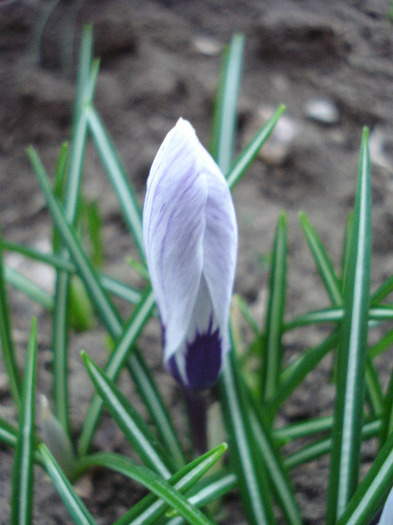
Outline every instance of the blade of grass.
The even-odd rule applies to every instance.
[[[230,456],[234,471],[238,477],[239,487],[245,511],[250,525],[272,524],[276,523],[274,515],[270,492],[267,482],[267,476],[265,466],[262,461],[256,445],[255,437],[251,423],[247,397],[237,371],[237,367],[232,350],[227,357],[219,384],[220,394],[225,423],[230,440]]]
[[[64,241],[71,255],[88,292],[97,313],[110,333],[114,338],[118,337],[122,329],[122,324],[119,316],[114,306],[100,285],[95,269],[91,266],[84,252],[83,251],[71,225],[66,220],[65,215],[59,204],[54,197],[44,168],[37,154],[33,148],[29,147],[28,153],[53,219],[57,225]]]
[[[14,448],[16,447],[17,441],[17,435],[18,431],[12,424],[0,417],[0,441],[5,444]]]
[[[270,480],[270,483],[276,497],[280,504],[281,509],[289,525],[301,525],[302,521],[296,503],[293,489],[285,466],[279,453],[276,448],[272,437],[271,432],[262,412],[256,404],[254,400],[249,397],[249,404],[251,405],[250,416],[251,427],[255,437],[255,441],[264,463],[267,475]]]
[[[175,509],[190,523],[194,525],[212,525],[212,522],[197,509],[189,503],[185,497],[161,477],[151,470],[144,466],[136,463],[130,459],[114,453],[98,453],[85,457],[82,461],[84,467],[98,466],[108,468],[116,471],[136,481],[141,484],[160,498],[171,507]]]
[[[143,327],[150,317],[153,308],[155,303],[153,292],[149,290],[140,302],[131,316],[123,331],[115,349],[108,360],[104,370],[106,375],[112,380],[116,379]],[[86,454],[88,450],[102,410],[103,402],[96,393],[92,400],[86,417],[83,426],[79,441],[78,448],[79,454],[82,456]]]
[[[41,305],[45,309],[50,312],[54,310],[54,302],[53,298],[50,294],[23,275],[17,271],[7,266],[5,269],[4,275],[7,282],[30,298],[35,302]]]
[[[346,509],[337,523],[337,525],[357,525],[361,523],[369,523],[376,511],[381,507],[385,500],[392,485],[393,473],[393,434],[391,434],[385,444],[377,456],[368,472],[352,497]]]
[[[294,468],[300,465],[314,460],[326,454],[330,453],[331,449],[332,441],[330,437],[328,437],[301,448],[284,459],[284,463],[287,468],[290,469]],[[379,419],[364,424],[362,428],[361,436],[362,441],[373,438],[378,435],[381,428],[381,420]]]
[[[70,261],[58,256],[40,252],[23,245],[3,240],[3,248],[9,250],[19,253],[35,260],[54,267],[59,270],[65,271],[72,274],[76,274],[78,270],[74,264]],[[140,292],[125,284],[120,281],[102,273],[98,273],[99,281],[104,289],[120,298],[121,298],[132,304],[136,304],[140,302],[141,296]]]
[[[205,478],[199,482],[187,493],[187,497],[190,503],[198,507],[202,507],[223,496],[233,489],[237,487],[237,479],[235,474],[224,469],[223,469],[218,472]]]
[[[165,479],[170,478],[175,466],[171,462],[171,457],[165,451],[148,425],[122,393],[117,388],[114,383],[101,371],[87,355],[86,353],[82,352],[82,357],[90,377],[94,384],[96,390],[104,402],[112,417],[122,431],[124,435],[144,464],[159,474]]]
[[[266,334],[264,347],[262,353],[261,366],[263,375],[262,378],[262,398],[267,401],[273,398],[277,392],[279,384],[279,376],[281,368],[282,356],[282,346],[281,339],[283,328],[283,322],[285,303],[286,275],[286,255],[287,247],[286,218],[284,214],[281,214],[278,221],[274,244],[269,283],[268,301],[266,315],[265,334]]]
[[[369,348],[369,355],[371,359],[373,359],[379,355],[387,349],[393,344],[393,330],[391,330],[385,334],[380,340]]]
[[[220,396],[224,414],[224,419],[231,441],[230,457],[239,481],[239,486],[243,503],[250,525],[267,523],[271,524],[275,523],[271,498],[265,477],[264,468],[259,454],[255,452],[255,442],[252,432],[246,397],[238,375],[233,350],[227,356],[220,382]],[[223,119],[217,117],[214,131],[213,154],[221,169],[231,164],[232,151],[228,148],[234,142],[236,115],[236,100],[218,96],[216,102],[215,115],[225,115],[227,120],[232,126],[228,129],[223,130]],[[251,143],[235,162],[234,166],[227,178],[229,186],[233,187],[240,178],[257,154],[260,147],[272,130],[275,123],[274,118],[258,133]],[[235,53],[230,64],[225,61],[222,69],[220,87],[222,93],[229,89],[226,85],[229,80],[229,65],[232,73],[237,75],[237,79],[231,76],[230,80],[238,86],[240,79],[242,54]],[[280,108],[276,113],[276,118],[282,112],[284,108]],[[216,157],[220,151],[220,158]]]
[[[346,226],[344,239],[342,252],[341,265],[342,276],[341,279],[341,289],[344,290],[349,267],[351,247],[351,240],[353,236],[354,216],[353,209],[348,215]]]
[[[312,226],[304,212],[300,212],[299,215],[299,219],[305,236],[311,252],[315,261],[319,274],[323,281],[331,302],[333,306],[338,306],[342,305],[342,295],[339,281],[335,273],[333,266],[319,237],[315,230]]]
[[[332,427],[333,420],[332,416],[326,416],[306,420],[288,425],[274,431],[274,439],[281,441],[283,445],[296,439],[301,438],[323,432],[330,431]]]
[[[140,395],[143,399],[162,441],[166,447],[173,459],[177,468],[183,467],[185,463],[184,454],[168,412],[157,388],[152,378],[151,373],[142,359],[138,348],[135,348],[126,363],[126,367],[137,387]]]
[[[379,443],[381,448],[393,430],[393,373],[391,373],[389,381],[383,401],[382,411],[381,418],[382,422],[381,429],[379,437]]]
[[[122,210],[124,219],[132,235],[142,260],[144,260],[144,246],[142,229],[141,214],[137,201],[135,190],[130,185],[129,179],[106,130],[100,118],[92,104],[85,105],[85,113],[89,127],[102,162],[107,172],[108,177],[113,187]]]
[[[0,229],[0,341],[3,359],[9,383],[10,391],[13,400],[17,409],[19,410],[21,406],[21,379],[18,367],[12,336],[12,332],[10,312],[7,292],[5,280],[6,278],[5,273],[6,273],[3,256],[3,246],[1,233]]]
[[[201,456],[190,463],[174,474],[168,481],[177,491],[183,494],[193,487],[217,461],[227,449],[227,444],[222,444]],[[156,524],[158,518],[166,511],[168,507],[165,502],[158,498],[153,494],[149,494],[142,499],[117,521],[115,525],[123,525],[127,524],[140,525]]]
[[[273,131],[276,124],[284,112],[286,108],[284,105],[280,105],[271,118],[267,121],[265,125],[261,127],[249,144],[238,156],[233,163],[231,168],[227,176],[228,185],[232,189],[235,187],[257,156],[259,151],[270,135]]]
[[[231,163],[236,125],[236,111],[226,111],[227,108],[236,108],[240,84],[243,54],[245,42],[244,34],[235,34],[232,38],[230,44],[226,50],[222,65],[219,83],[216,98],[215,110],[213,115],[212,134],[212,138],[210,150],[212,155],[224,173],[228,173]]]
[[[374,416],[381,416],[383,409],[383,395],[381,386],[378,375],[373,364],[373,363],[368,354],[367,355],[365,377],[366,385],[367,389],[366,392],[370,407]]]
[[[285,330],[290,330],[311,324],[341,322],[344,317],[344,308],[326,308],[319,310],[309,312],[290,321],[285,324]],[[380,305],[369,308],[368,312],[368,324],[370,327],[375,325],[375,322],[381,322],[393,319],[393,307],[390,305]]]
[[[364,128],[362,138],[358,182],[356,195],[350,260],[344,292],[344,317],[340,333],[337,360],[337,385],[332,438],[333,443],[331,457],[328,495],[327,524],[334,524],[343,513],[358,484],[361,439],[360,434],[364,410],[365,370],[367,354],[367,320],[369,300],[371,239],[371,200],[370,171],[368,145],[368,129]]]
[[[77,525],[96,525],[95,521],[73,488],[71,484],[60,468],[56,461],[44,443],[39,446],[39,451],[42,458],[45,469],[52,481],[64,503],[73,521]]]
[[[54,194],[59,201],[63,201],[65,190],[66,172],[68,156],[68,143],[64,143],[61,148],[55,171],[55,176],[53,188]],[[57,228],[54,227],[52,237],[52,245],[54,253],[58,253],[61,247],[61,239]]]
[[[81,106],[93,96],[98,69],[98,63],[92,68],[92,52],[93,44],[92,27],[88,26],[83,30],[81,43],[77,87],[77,93],[75,101],[70,154],[70,163],[66,181],[66,187],[64,199],[64,216],[66,221],[72,225],[76,223],[84,157],[87,138],[87,123]],[[71,434],[70,428],[68,399],[68,381],[67,330],[69,322],[69,294],[70,276],[65,272],[58,272],[56,277],[52,334],[53,368],[53,387],[55,415],[64,429],[67,435]],[[69,252],[60,244],[59,252],[62,258],[69,260]],[[57,236],[61,233],[59,224],[55,223],[54,230]]]
[[[34,447],[35,405],[36,371],[37,369],[37,324],[34,318],[31,324],[30,334],[27,351],[20,419],[14,460],[12,480],[11,513],[11,525],[31,523],[32,517],[34,486],[34,478],[33,474],[34,464],[33,445]]]
[[[238,306],[241,313],[247,324],[252,331],[255,336],[259,336],[260,329],[249,307],[244,299],[239,294],[234,294],[233,300]]]
[[[281,375],[280,387],[276,395],[265,409],[267,414],[271,410],[273,414],[279,409],[281,405],[297,387],[301,384],[304,379],[310,372],[332,349],[337,344],[338,338],[337,332],[333,332],[319,345],[311,349],[307,350],[298,358],[284,369]]]

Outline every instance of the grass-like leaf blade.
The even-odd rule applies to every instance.
[[[85,114],[98,152],[102,162],[107,172],[108,177],[115,191],[121,208],[123,212],[124,219],[134,239],[137,248],[142,260],[144,260],[144,246],[142,228],[141,213],[138,204],[135,191],[131,186],[123,166],[107,132],[98,114],[92,104],[85,106]]]
[[[61,469],[45,444],[40,444],[39,450],[45,469],[52,481],[64,503],[75,525],[95,525],[96,523],[92,516],[76,493],[71,484]]]
[[[285,303],[286,277],[286,257],[287,247],[286,216],[281,214],[278,221],[274,243],[268,291],[268,302],[266,314],[265,337],[262,353],[262,366],[263,375],[262,379],[263,399],[268,400],[274,397],[278,389],[282,358],[282,344],[281,340],[283,329],[283,322]]]
[[[115,348],[107,362],[104,370],[106,375],[112,380],[115,381],[117,377],[140,333],[145,324],[150,317],[155,303],[153,293],[150,289],[142,298],[139,304],[134,311],[124,329],[119,335],[119,339]],[[78,450],[81,456],[86,454],[90,445],[103,405],[102,399],[96,394],[93,398],[86,416],[79,441]]]
[[[280,105],[271,118],[267,121],[265,125],[261,127],[249,144],[236,158],[232,165],[231,169],[227,175],[228,186],[233,189],[240,180],[254,160],[257,156],[259,151],[270,135],[273,131],[276,124],[286,109],[284,105]]]
[[[33,318],[31,325],[30,333],[27,350],[26,362],[23,385],[23,391],[16,449],[14,459],[12,482],[11,515],[11,525],[19,525],[31,523],[32,517],[34,486],[34,443],[35,421],[35,398],[37,363],[37,324],[35,319]]]
[[[2,238],[0,229],[0,341],[3,359],[8,378],[11,395],[18,410],[20,409],[21,399],[21,379],[16,358],[12,335],[11,319],[6,286],[6,269],[4,263]]]
[[[4,273],[5,280],[10,284],[35,302],[41,305],[45,309],[50,312],[54,310],[54,301],[52,296],[47,292],[25,276],[19,272],[6,265]]]
[[[320,275],[333,306],[338,306],[342,304],[342,295],[339,281],[334,270],[333,265],[330,260],[318,235],[308,219],[305,213],[301,212],[299,215],[299,219],[306,239]]]
[[[358,484],[360,460],[361,430],[364,409],[365,371],[367,352],[367,324],[369,300],[371,245],[371,200],[370,167],[368,144],[368,129],[363,129],[358,180],[356,195],[350,258],[344,291],[344,316],[340,332],[337,357],[337,384],[332,437],[333,443],[331,457],[328,495],[327,524],[334,524],[343,513]]]
[[[193,489],[200,478],[211,468],[227,449],[227,444],[221,444],[188,464],[174,474],[168,481],[176,490],[183,494],[187,491],[187,498],[191,502],[188,491]],[[155,524],[157,519],[167,510],[167,504],[163,501],[159,499],[153,494],[149,494],[134,506],[116,522],[116,525],[123,525],[127,524],[138,525],[142,525]],[[223,490],[228,487],[228,483],[221,483],[220,489]],[[200,501],[193,500],[192,504],[199,506]],[[218,485],[215,489],[217,494],[219,489]],[[199,488],[203,481],[198,483]],[[209,495],[213,496],[213,490]]]
[[[226,50],[222,66],[216,98],[215,109],[213,116],[212,131],[212,139],[210,149],[212,155],[221,169],[223,173],[228,173],[231,163],[236,125],[236,112],[232,108],[236,108],[239,90],[241,75],[243,53],[245,42],[244,34],[235,34],[232,38],[230,44]]]
[[[285,466],[279,453],[274,444],[270,429],[266,421],[263,412],[250,397],[249,403],[253,407],[250,411],[250,417],[251,427],[255,437],[255,441],[264,463],[267,476],[269,477],[271,486],[289,525],[301,525],[302,521],[295,499],[294,492]]]
[[[238,479],[241,496],[248,519],[250,525],[272,524],[276,523],[270,491],[267,481],[267,474],[257,447],[250,419],[248,400],[244,387],[238,373],[238,368],[232,351],[227,355],[219,385],[221,402],[223,407],[224,419],[230,441],[230,454],[233,467]]]
[[[171,457],[167,455],[148,425],[131,404],[119,390],[116,386],[113,381],[106,376],[85,353],[81,354],[91,379],[98,393],[103,400],[106,407],[125,436],[144,464],[159,474],[166,479],[170,477],[174,469],[174,465],[170,461]]]
[[[173,508],[192,525],[212,525],[211,521],[195,507],[189,503],[185,497],[179,492],[166,480],[151,470],[144,466],[140,465],[128,458],[114,453],[97,453],[86,457],[82,461],[83,467],[99,466],[111,469],[131,478],[144,486],[160,498],[168,505]]]
[[[368,524],[375,513],[383,504],[392,485],[393,473],[393,434],[391,434],[385,444],[376,457],[371,467],[353,495],[341,517],[338,521],[336,525],[349,525]]]
[[[173,459],[177,468],[182,468],[185,464],[185,459],[183,451],[169,414],[150,372],[143,360],[141,356],[138,348],[135,348],[126,363],[126,367],[138,389],[139,394],[143,399],[158,433],[163,443]]]

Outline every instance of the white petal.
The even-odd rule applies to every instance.
[[[204,277],[202,277],[196,301],[187,332],[186,338],[176,352],[166,360],[166,365],[169,370],[176,379],[185,386],[191,389],[198,390],[210,387],[216,382],[221,368],[223,355],[222,340],[222,335],[219,330],[217,320],[214,315],[208,287]]]
[[[150,171],[143,214],[143,227],[149,271],[164,330],[165,342],[164,354],[167,359],[184,340],[196,299],[201,278],[203,259],[203,238],[205,227],[205,218],[204,214],[207,197],[206,178],[200,175],[198,151],[200,144],[191,125],[181,118],[175,127],[169,132],[157,154]]]
[[[224,352],[229,348],[228,333],[228,325],[229,311],[234,282],[237,256],[238,234],[235,212],[232,197],[227,182],[216,164],[208,153],[204,151],[206,159],[202,164],[205,171],[208,187],[208,196],[205,211],[205,217],[206,223],[203,246],[203,273],[209,289],[213,309],[221,332],[223,336]]]

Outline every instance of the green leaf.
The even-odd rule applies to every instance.
[[[153,471],[142,465],[137,464],[129,458],[112,453],[99,453],[92,455],[86,456],[81,463],[85,469],[92,466],[100,466],[114,470],[140,483],[174,509],[190,523],[194,525],[212,525],[212,522],[197,509],[188,502],[186,498],[165,480]]]
[[[16,447],[17,441],[17,436],[18,432],[16,428],[12,424],[0,417],[0,441],[5,444],[14,448]]]
[[[319,273],[324,284],[332,305],[337,306],[342,305],[342,295],[339,281],[335,273],[333,266],[319,237],[315,230],[312,226],[304,212],[300,212],[299,215],[299,219],[305,236],[311,252],[313,256]]]
[[[148,320],[155,304],[153,292],[148,290],[131,316],[120,336],[115,349],[112,353],[104,369],[105,373],[111,380],[115,381],[116,379],[143,327]],[[95,395],[90,405],[88,413],[85,419],[80,437],[78,449],[81,456],[86,454],[89,447],[102,410],[103,402],[99,396]]]
[[[331,457],[328,495],[327,524],[334,524],[343,513],[358,484],[361,438],[360,433],[364,410],[365,370],[367,354],[367,323],[369,299],[371,241],[371,201],[370,170],[368,144],[368,128],[363,130],[358,181],[356,196],[350,258],[344,292],[344,317],[340,333],[337,360],[337,386],[332,437],[333,443]]]
[[[64,143],[61,148],[55,171],[55,178],[53,187],[53,191],[55,196],[59,201],[63,201],[65,191],[66,173],[69,145],[68,147],[68,143]],[[52,236],[52,241],[53,253],[58,253],[60,249],[61,245],[61,239],[58,232],[57,228],[54,228]]]
[[[232,350],[227,356],[219,384],[225,424],[230,440],[230,457],[233,467],[238,479],[240,492],[243,503],[250,525],[272,524],[276,523],[273,511],[273,506],[269,488],[267,484],[267,473],[257,446],[255,437],[250,418],[248,399],[238,373],[238,366],[235,361],[234,353]]]
[[[91,515],[79,497],[74,490],[71,484],[44,443],[39,446],[39,451],[43,461],[44,466],[46,470],[64,503],[73,521],[77,525],[95,525],[96,523]]]
[[[36,371],[37,369],[37,324],[35,318],[32,321],[27,351],[20,418],[13,469],[12,484],[11,515],[11,525],[31,523],[32,517],[33,498],[34,490],[34,478],[33,474],[34,464],[33,448],[34,444]]]
[[[294,468],[300,465],[314,460],[331,452],[332,439],[329,436],[299,449],[284,459],[284,463],[287,468],[290,469]],[[377,436],[381,428],[381,420],[377,419],[363,425],[361,433],[361,437],[362,441]]]
[[[285,444],[296,439],[301,438],[315,434],[317,434],[331,430],[333,422],[332,416],[326,416],[306,420],[294,423],[278,429],[274,430],[274,439],[281,441]]]
[[[262,376],[263,399],[268,401],[274,397],[278,389],[282,358],[282,346],[281,339],[283,328],[283,322],[285,303],[286,277],[286,254],[287,248],[286,217],[282,213],[279,218],[275,237],[269,283],[268,302],[266,315],[265,338],[262,354]]]
[[[201,500],[197,500],[189,497],[189,489],[193,488],[200,478],[211,468],[227,449],[227,444],[222,444],[199,457],[175,473],[168,481],[177,491],[183,494],[187,491],[187,499],[194,504],[200,506]],[[134,506],[116,522],[116,525],[123,525],[127,524],[138,525],[142,525],[155,524],[158,518],[166,511],[168,507],[165,502],[159,499],[153,494],[149,494]],[[211,498],[215,492],[216,495],[220,489],[222,491],[229,487],[227,479],[226,483],[221,482],[220,486],[217,484],[208,491]],[[202,490],[203,482],[199,482],[197,494]]]
[[[383,447],[377,456],[368,472],[349,502],[340,519],[338,520],[337,525],[351,525],[368,524],[375,513],[383,504],[392,485],[393,473],[393,434],[391,434]]]
[[[250,397],[249,402],[251,406],[250,417],[252,431],[255,437],[255,441],[264,463],[266,472],[275,495],[286,518],[288,524],[295,525],[301,525],[302,521],[295,499],[294,493],[286,468],[283,463],[282,458],[275,446],[270,429],[265,419],[263,412]]]
[[[4,264],[3,253],[3,243],[0,229],[0,342],[5,369],[7,374],[11,393],[13,400],[18,410],[20,409],[21,401],[21,379],[17,363],[14,346],[12,338],[12,334],[11,319],[5,280],[6,279],[5,275],[6,271]]]
[[[82,109],[84,104],[90,100],[94,93],[98,69],[98,63],[92,64],[92,52],[93,40],[91,27],[87,27],[82,34],[78,74],[77,89],[74,110],[69,168],[65,182],[66,186],[64,194],[64,212],[63,219],[65,224],[75,225],[77,219],[83,166],[87,136],[87,125],[86,118]],[[56,278],[52,335],[54,407],[56,416],[67,433],[70,434],[70,428],[68,398],[68,379],[67,330],[70,318],[69,292],[70,276],[65,272],[58,271]],[[56,198],[49,193],[50,185],[45,179],[45,171],[38,161],[39,157],[35,156],[36,167],[41,173],[40,183],[49,207],[49,201],[56,205]],[[63,243],[59,245],[59,254],[64,260],[69,260],[69,253],[63,244],[67,244],[59,222],[55,219],[53,210],[50,211],[55,222],[54,229],[56,237],[62,237]]]
[[[228,185],[232,190],[240,180],[254,160],[257,156],[259,151],[270,135],[272,133],[277,122],[286,109],[284,105],[280,105],[271,118],[267,121],[265,125],[260,128],[250,143],[239,155],[235,160],[227,177]]]
[[[73,274],[77,273],[77,267],[70,261],[58,256],[44,253],[31,249],[26,246],[3,240],[2,243],[4,248],[19,253],[39,262],[52,266],[57,269]],[[139,303],[141,296],[140,292],[125,284],[120,281],[100,272],[98,276],[101,286],[107,291],[133,304]]]
[[[82,355],[85,365],[97,391],[103,400],[106,407],[132,447],[145,465],[152,469],[166,479],[170,477],[174,467],[171,463],[170,458],[165,452],[155,435],[144,420],[111,380],[104,374],[99,369],[89,357],[83,351]]]
[[[330,351],[337,343],[338,335],[335,331],[327,337],[321,344],[311,349],[305,351],[294,361],[284,369],[281,375],[280,387],[276,395],[265,409],[266,411],[270,411],[273,415],[289,395],[301,384],[304,379]]]
[[[196,506],[200,507],[208,504],[226,494],[237,486],[237,478],[235,474],[225,469],[221,469],[221,470],[207,477],[196,484],[187,494],[188,501]]]
[[[244,34],[235,34],[232,38],[230,44],[226,50],[222,65],[213,118],[212,131],[212,138],[210,150],[212,155],[221,169],[223,173],[228,173],[231,163],[234,141],[236,126],[236,109],[241,77],[242,61],[245,42]]]
[[[142,259],[144,259],[144,244],[143,239],[141,215],[137,200],[136,193],[130,184],[129,179],[108,134],[102,122],[92,104],[85,106],[85,113],[96,147],[111,183],[117,196],[121,208],[123,212],[124,219],[134,239],[137,248]]]
[[[177,468],[183,467],[185,463],[184,454],[177,435],[168,412],[153,379],[150,371],[142,359],[138,348],[135,348],[126,363],[127,369],[136,385],[154,424],[158,433],[171,456]]]
[[[47,292],[23,275],[10,267],[6,266],[4,269],[4,276],[6,281],[20,291],[39,304],[48,311],[52,311],[54,307],[53,297]]]
[[[366,385],[367,389],[366,392],[372,413],[375,416],[381,416],[383,409],[383,395],[381,385],[376,371],[372,361],[367,354],[365,377]]]
[[[120,333],[122,329],[122,325],[119,316],[110,300],[106,295],[100,283],[95,270],[90,264],[80,245],[71,225],[67,221],[64,213],[59,204],[54,197],[44,168],[38,156],[33,148],[29,146],[28,153],[37,176],[53,219],[57,225],[59,230],[83,281],[88,291],[94,307],[96,311],[111,334],[116,338]]]
[[[382,446],[386,441],[389,435],[391,435],[393,431],[393,373],[391,373],[389,381],[383,401],[381,418],[382,422],[381,429],[379,437],[380,446]]]

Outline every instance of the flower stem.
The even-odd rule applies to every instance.
[[[196,391],[185,390],[186,408],[187,410],[195,453],[199,456],[203,454],[207,451],[207,398],[205,393]]]

